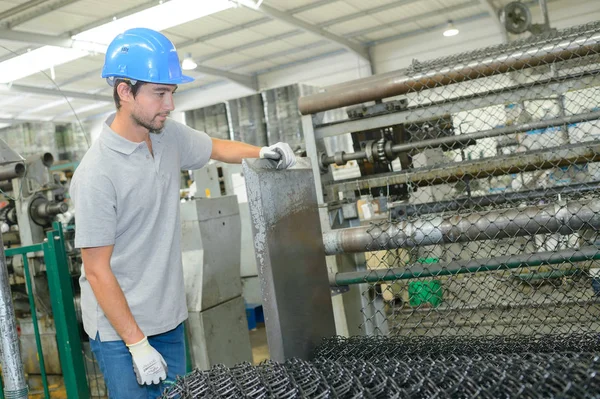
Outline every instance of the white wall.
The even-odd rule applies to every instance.
[[[447,39],[441,35],[441,31],[427,33],[374,46],[371,51],[375,73],[379,74],[396,70],[409,66],[413,59],[425,61],[501,43],[502,39],[497,26],[490,17],[458,25],[461,34]],[[323,87],[371,76],[371,70],[369,65],[352,53],[343,53],[334,56],[287,68],[266,73],[259,76],[259,85],[262,90],[298,83]],[[571,0],[549,0],[549,13],[552,27],[561,29],[571,26],[600,20],[600,0],[580,2]],[[205,89],[199,89],[180,93],[177,98],[177,110],[182,111],[198,108],[253,94],[251,90],[232,83],[227,82]],[[543,22],[539,8],[532,6],[531,10],[535,23]]]

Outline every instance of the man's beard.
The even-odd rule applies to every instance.
[[[144,121],[136,115],[132,113],[131,116],[132,120],[137,124],[149,130],[150,133],[158,134],[161,133],[164,127],[165,123],[163,121],[162,123],[158,122],[152,123],[152,121],[148,122]]]

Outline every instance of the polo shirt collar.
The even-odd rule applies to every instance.
[[[100,137],[101,141],[108,147],[113,150],[121,153],[126,155],[130,155],[141,145],[146,145],[144,142],[138,143],[133,142],[126,139],[115,132],[110,128],[110,126],[114,119],[117,113],[112,113],[106,120],[102,128],[102,131]]]

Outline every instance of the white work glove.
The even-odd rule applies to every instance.
[[[149,344],[147,337],[144,337],[144,339],[137,343],[127,346],[132,356],[134,370],[136,375],[138,384],[143,385],[159,384],[161,381],[166,379],[167,373],[167,366],[161,354]]]
[[[286,169],[291,167],[296,164],[296,158],[294,153],[290,146],[286,143],[279,142],[273,145],[266,147],[262,147],[260,151],[260,158],[263,159],[263,158],[276,160],[280,161],[277,164],[277,169]]]

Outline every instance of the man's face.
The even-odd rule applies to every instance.
[[[159,133],[164,127],[166,119],[170,112],[174,110],[174,104],[173,95],[177,88],[177,85],[168,85],[148,83],[141,86],[132,105],[131,117],[138,125],[146,128],[152,133]]]

